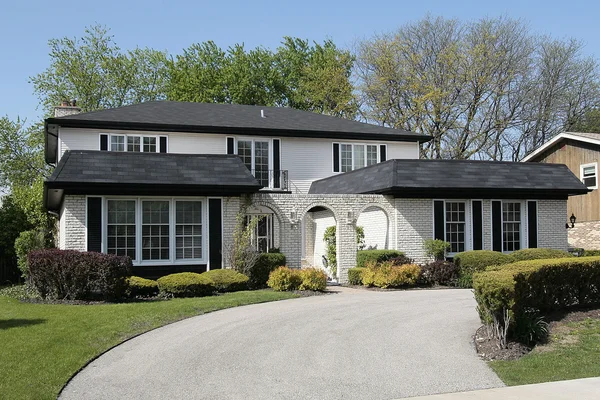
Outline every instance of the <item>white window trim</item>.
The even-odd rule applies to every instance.
[[[580,179],[583,184],[584,180],[584,175],[583,177],[584,168],[593,167],[594,167],[594,171],[596,180],[596,185],[587,188],[593,190],[598,189],[598,162],[592,162],[594,163],[581,164],[580,167]]]
[[[464,243],[465,241],[465,247],[464,251],[468,251],[472,250],[472,242],[471,238],[472,224],[471,208],[472,204],[470,200],[466,199],[444,199],[444,241],[446,241],[446,222],[447,224],[446,215],[446,203],[465,203],[465,228],[464,232],[465,236]],[[448,257],[453,257],[459,252],[452,252],[450,251],[446,253]]]
[[[501,233],[502,253],[506,254],[510,254],[514,251],[504,251],[504,218],[503,207],[504,203],[521,203],[520,210],[521,210],[520,214],[520,227],[519,231],[520,237],[520,249],[524,249],[528,248],[528,242],[526,226],[528,220],[527,211],[527,200],[515,200],[505,199],[501,201]],[[493,246],[493,237],[492,239],[492,248]],[[538,218],[539,220],[539,213]],[[493,235],[493,228],[492,233]],[[493,215],[492,218],[493,221]]]
[[[367,146],[375,146],[377,150],[376,151],[376,155],[377,159],[376,164],[379,164],[381,161],[381,153],[380,146],[386,146],[386,161],[389,160],[389,155],[387,150],[387,144],[382,143],[378,143],[342,142],[333,142],[332,145],[337,144],[339,145],[338,159],[339,165],[339,172],[333,171],[333,167],[334,163],[332,161],[332,171],[337,174],[338,173],[344,173],[342,170],[342,145],[352,145],[352,167],[351,171],[355,170],[354,150],[354,146],[364,146],[364,166],[367,167]],[[345,172],[350,172],[349,170]]]
[[[208,236],[208,198],[204,197],[180,197],[158,196],[147,196],[142,197],[130,196],[107,196],[102,198],[103,205],[102,210],[102,252],[107,254],[107,246],[108,200],[132,200],[136,202],[136,259],[132,260],[133,266],[152,266],[175,265],[187,265],[208,264],[209,257]],[[168,260],[142,260],[142,212],[141,201],[169,201],[169,253],[170,255]],[[200,259],[176,259],[175,215],[175,201],[202,201],[202,241],[203,257]]]
[[[143,147],[143,137],[151,137],[156,139],[156,153],[160,153],[160,137],[167,137],[167,147],[166,151],[168,152],[168,136],[162,135],[157,135],[137,133],[133,134],[123,133],[109,133],[103,132],[99,134],[99,144],[101,140],[101,135],[107,135],[108,139],[107,150],[112,152],[112,137],[120,136],[124,137],[124,152],[128,152],[127,148],[128,146],[128,137],[140,137],[140,152],[144,152]]]
[[[269,147],[268,152],[268,171],[273,171],[273,138],[248,137],[244,136],[234,137],[234,154],[238,156],[238,141],[248,141],[252,142],[251,151],[251,172],[256,170],[255,165],[255,142],[267,142]],[[269,184],[268,189],[274,188],[274,174],[268,172],[269,180]],[[281,148],[280,150],[280,164],[281,162]]]

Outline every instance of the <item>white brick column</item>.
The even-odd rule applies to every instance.
[[[538,200],[538,248],[550,248],[564,250],[568,250],[568,230],[564,227],[568,219],[567,208],[567,200]]]
[[[59,245],[61,249],[75,250],[82,251],[87,251],[87,247],[86,212],[86,197],[82,195],[66,195],[64,198],[60,224],[61,229],[59,241]]]

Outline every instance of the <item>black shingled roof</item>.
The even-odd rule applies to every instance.
[[[52,174],[45,183],[45,205],[50,210],[58,210],[63,194],[110,195],[183,195],[189,196],[232,195],[256,192],[262,187],[237,155],[204,155],[92,151],[66,151]]]
[[[425,198],[468,198],[563,199],[571,195],[584,194],[589,191],[564,164],[549,164],[459,160],[441,160],[396,159],[316,181],[312,183],[309,194],[386,194],[398,197]]]
[[[276,134],[284,136],[339,138],[359,138],[363,140],[417,141],[422,142],[430,140],[430,136],[415,133],[398,129],[394,129],[285,107],[273,107],[232,104],[222,104],[164,101],[153,101],[144,103],[104,110],[47,119],[47,123],[63,126],[124,129],[141,129],[167,131],[253,134]],[[260,116],[263,109],[265,117]]]

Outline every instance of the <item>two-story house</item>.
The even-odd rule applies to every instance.
[[[566,220],[572,216],[576,218],[576,224],[569,231],[569,242],[572,247],[591,249],[600,249],[600,193],[598,181],[598,165],[600,161],[600,133],[565,132],[559,134],[523,158],[522,162],[532,162],[565,164],[587,187],[590,191],[585,195],[568,198]]]
[[[356,251],[355,226],[364,226],[367,246],[400,250],[418,261],[426,261],[422,241],[434,237],[451,243],[451,254],[472,249],[491,249],[508,252],[527,247],[568,248],[564,223],[568,196],[587,193],[588,189],[563,165],[440,160],[419,160],[420,143],[431,139],[424,135],[286,108],[158,101],[84,114],[69,105],[56,108],[56,117],[46,119],[46,161],[57,167],[46,183],[45,206],[59,217],[59,247],[64,248],[125,254],[133,259],[136,274],[153,276],[176,271],[202,271],[226,266],[227,254],[239,210],[261,217],[254,233],[254,244],[262,251],[277,247],[286,255],[289,266],[321,265],[325,227],[337,225],[338,280],[347,281],[347,269],[355,265]]]

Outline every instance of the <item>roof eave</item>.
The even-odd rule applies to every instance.
[[[526,162],[531,161],[538,156],[555,144],[564,139],[569,139],[581,142],[593,144],[600,146],[600,140],[589,138],[566,132],[564,132],[555,136],[550,140],[527,155],[520,162]]]
[[[239,127],[209,126],[192,125],[163,124],[136,122],[110,121],[97,121],[68,118],[47,118],[45,124],[55,124],[65,127],[75,127],[97,129],[134,130],[142,130],[162,132],[216,133],[235,134],[242,134],[254,136],[270,136],[324,138],[337,139],[354,139],[369,140],[392,141],[409,141],[422,143],[430,141],[432,137],[427,135],[413,134],[402,134],[404,133],[393,134],[371,133],[367,134],[360,132],[303,130]]]

